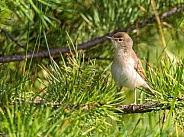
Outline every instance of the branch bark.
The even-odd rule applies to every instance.
[[[157,103],[138,104],[134,105],[124,105],[120,104],[116,106],[115,112],[117,113],[124,114],[128,114],[141,113],[145,113],[153,111],[168,110],[170,110],[170,106],[169,104],[165,104],[157,102]],[[91,109],[103,106],[107,104],[100,103],[92,104],[69,104],[67,105],[60,102],[47,102],[40,98],[33,101],[31,101],[27,102],[31,105],[31,104],[36,105],[48,106],[55,107],[64,106],[69,109],[74,108],[75,108],[79,109],[77,108]],[[14,102],[10,105],[20,104],[20,102]],[[22,103],[24,103],[23,101]]]
[[[8,32],[8,31],[0,26],[0,30],[5,33],[6,37],[10,38],[10,39],[20,47],[26,50],[26,46],[25,45],[21,43],[9,33]],[[28,49],[28,52],[32,53],[32,51]]]
[[[148,104],[144,104],[130,105],[119,105],[118,107],[121,111],[116,112],[119,113],[128,114],[137,113],[145,113],[153,111],[165,110],[166,109],[170,110],[170,106],[160,103],[146,103]]]
[[[42,51],[41,51],[34,53],[28,53],[27,56],[22,54],[23,55],[19,55],[5,56],[0,57],[0,63],[5,63],[9,62],[20,61],[26,59],[38,58],[43,57],[49,57],[48,51],[46,50]],[[104,36],[98,37],[89,41],[78,45],[78,50],[85,49],[91,47],[104,41],[107,39],[106,36],[111,36],[116,33],[122,31],[128,32],[136,28],[135,24],[126,28],[121,28],[114,31],[110,33],[105,34]],[[184,6],[182,4],[179,8],[175,8],[167,12],[163,13],[160,17],[161,21],[162,20],[176,13],[179,13],[183,11],[184,10]],[[65,53],[70,52],[70,49],[73,51],[74,50],[72,46],[69,49],[69,47],[58,48],[50,49],[50,53],[51,55],[55,55],[61,53]],[[154,16],[152,17],[147,19],[142,22],[138,23],[138,27],[142,27],[146,25],[147,24],[151,23],[155,21],[155,17]],[[19,46],[23,46],[22,45],[20,42],[14,41],[15,42],[18,44],[19,42]]]

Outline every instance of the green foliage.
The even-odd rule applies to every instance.
[[[155,90],[157,97],[151,96],[141,89],[138,92],[139,103],[158,102],[164,104],[164,107],[170,106],[170,110],[160,110],[156,112],[151,112],[143,114],[126,114],[116,113],[122,111],[117,106],[120,104],[129,104],[133,102],[133,91],[126,89],[119,90],[112,80],[110,72],[110,67],[113,55],[113,47],[109,40],[86,50],[81,50],[55,56],[48,58],[42,58],[9,63],[4,64],[0,63],[0,136],[8,136],[12,137],[19,136],[33,137],[38,136],[51,136],[55,137],[66,136],[136,136],[183,136],[184,127],[183,106],[183,96],[184,92],[183,73],[184,65],[183,54],[183,13],[172,16],[162,21],[162,26],[167,45],[167,49],[163,49],[159,32],[156,23],[148,24],[129,33],[134,42],[134,48],[143,63],[147,62],[146,69],[149,85]],[[42,50],[47,50],[58,47],[72,46],[77,49],[78,44],[103,35],[119,28],[126,28],[131,25],[154,16],[150,1],[142,0],[137,1],[123,0],[103,0],[99,1],[95,0],[88,1],[78,0],[31,0],[27,1],[13,0],[0,0],[0,27],[4,28],[21,43],[25,45],[25,49],[21,48],[15,43],[9,39],[5,33],[1,31],[0,40],[0,56],[5,56],[19,54],[28,54],[28,49],[34,52]],[[183,1],[180,0],[176,1],[156,1],[157,7],[159,14],[181,5]],[[57,107],[54,102],[61,103]]]
[[[183,103],[178,99],[179,95],[179,92],[183,92],[183,82],[181,78],[183,69],[182,59],[178,61],[178,66],[173,66],[167,56],[161,59],[162,65],[158,68],[150,68],[150,79],[156,91],[160,91],[159,101],[172,106],[170,111],[164,110],[166,111],[153,112],[145,114],[123,115],[116,113],[118,103],[119,104],[124,104],[123,92],[118,92],[112,81],[107,74],[108,67],[103,71],[99,71],[95,60],[84,61],[84,54],[79,52],[68,54],[68,58],[64,59],[61,55],[61,60],[59,64],[52,60],[52,64],[48,67],[42,66],[45,72],[45,78],[40,80],[43,85],[41,90],[35,94],[27,95],[31,93],[29,90],[25,90],[26,85],[25,84],[27,78],[20,78],[11,86],[4,83],[9,82],[3,77],[1,80],[1,88],[4,94],[6,100],[4,104],[1,104],[2,108],[0,109],[1,121],[0,127],[2,135],[17,136],[115,136],[113,135],[122,136],[165,136],[169,134],[175,136],[176,134],[183,135],[178,133],[182,129],[184,120],[183,122],[182,111]],[[40,104],[29,104],[30,99],[36,100],[39,96],[43,99]],[[59,107],[43,104],[46,102],[54,102],[56,101],[62,103]],[[158,100],[151,96],[153,102]],[[15,103],[10,105],[10,101]],[[173,127],[173,122],[177,126]],[[7,93],[10,93],[9,97]],[[143,97],[142,100],[145,102]]]

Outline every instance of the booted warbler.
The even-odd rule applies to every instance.
[[[155,95],[153,91],[147,83],[146,80],[145,76],[145,72],[142,66],[142,64],[141,62],[135,53],[132,48],[133,44],[133,42],[131,38],[127,33],[123,32],[119,32],[110,37],[106,37],[109,38],[111,40],[115,48],[114,58],[113,61],[111,69],[112,76],[115,82],[122,87],[126,87],[132,89],[134,89],[134,104],[136,104],[136,87],[142,87],[149,91],[154,95]]]

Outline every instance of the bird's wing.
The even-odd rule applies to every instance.
[[[134,60],[134,68],[139,75],[146,81],[146,74],[142,66],[142,64],[140,60],[138,58],[134,51],[132,50],[134,52],[131,52],[131,55]],[[142,86],[145,88],[149,91],[154,95],[156,96],[156,95],[151,88],[147,85],[146,87]]]
[[[142,64],[140,60],[138,58],[134,51],[132,52],[132,56],[133,58],[135,63],[134,64],[134,68],[139,75],[145,80],[146,80],[146,74],[142,66]]]

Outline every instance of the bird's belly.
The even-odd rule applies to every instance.
[[[136,71],[133,66],[129,65],[123,67],[121,66],[122,67],[115,65],[117,64],[112,64],[112,66],[111,70],[112,76],[114,80],[118,85],[123,86],[129,88],[134,88],[140,86],[142,86],[145,82],[142,78]]]

